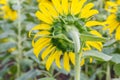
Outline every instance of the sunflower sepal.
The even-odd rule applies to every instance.
[[[117,21],[120,22],[120,11],[117,12],[116,14],[116,19]],[[120,9],[119,9],[120,10]]]
[[[95,41],[104,42],[108,39],[101,37],[99,37],[89,33],[85,34],[87,33],[81,33],[80,35],[81,39],[80,37],[81,41]]]

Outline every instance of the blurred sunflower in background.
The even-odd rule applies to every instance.
[[[104,31],[105,30],[109,30],[110,35],[111,34],[114,32],[115,32],[115,36],[116,40],[120,40],[120,35],[119,37],[120,31],[120,0],[118,0],[115,2],[108,1],[106,4],[106,10],[110,12],[110,14],[107,19],[105,23]]]
[[[17,19],[17,11],[13,10],[10,6],[8,1],[6,0],[0,0],[0,17],[6,19],[12,20],[13,21]]]
[[[30,33],[34,30],[37,30],[37,32],[34,36],[32,41],[33,51],[37,58],[38,58],[40,53],[42,60],[45,60],[46,62],[46,69],[49,70],[53,62],[55,62],[58,68],[62,68],[62,67],[69,72],[71,67],[70,66],[71,62],[74,66],[75,64],[75,56],[73,44],[73,39],[72,37],[77,35],[73,35],[71,38],[72,33],[70,33],[71,31],[75,29],[79,34],[87,34],[98,37],[102,37],[102,35],[98,32],[96,30],[92,30],[91,26],[101,25],[101,22],[94,21],[90,21],[92,18],[92,16],[98,14],[98,11],[94,9],[93,10],[94,4],[92,3],[86,3],[87,0],[70,0],[72,1],[66,0],[51,0],[51,2],[40,2],[39,5],[39,9],[35,14],[38,19],[41,20],[41,23],[33,27],[29,33],[29,36],[33,34]],[[85,41],[84,50],[90,50],[92,46],[94,48],[95,48],[100,51],[101,51],[102,47],[102,43],[98,41],[99,42],[89,41]],[[81,63],[82,66],[84,63],[84,58]],[[79,39],[82,40],[82,38]],[[42,0],[37,0],[40,1]],[[62,63],[63,60],[63,65]]]

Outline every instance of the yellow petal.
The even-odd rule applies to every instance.
[[[99,41],[99,44],[98,42],[94,42],[88,41],[87,44],[95,48],[100,51],[102,50],[102,47]]]
[[[68,1],[69,0],[62,0],[62,7],[64,14],[66,14],[67,16],[69,8]]]
[[[71,52],[69,52],[69,56],[70,60],[71,61],[74,66],[75,64],[75,53]]]
[[[58,68],[61,68],[60,62],[60,58],[62,54],[62,51],[57,51],[55,57],[55,62]]]
[[[112,24],[111,27],[109,29],[110,34],[118,27],[120,23],[116,21],[113,26]]]
[[[80,65],[81,66],[83,66],[85,64],[85,60],[83,59],[82,58]]]
[[[3,5],[5,6],[1,6],[0,9],[3,11],[0,11],[4,14],[2,14],[4,19],[9,19],[13,21],[17,19],[18,15],[17,17],[17,12],[12,10],[8,5]]]
[[[114,14],[112,14],[108,16],[107,21],[112,21],[110,20],[116,19],[116,15]]]
[[[60,0],[52,0],[53,4],[55,7],[58,13],[61,14],[63,13],[60,2]]]
[[[50,56],[49,56],[46,62],[46,69],[49,70],[51,66],[54,61],[55,57],[54,51],[53,50]]]
[[[51,33],[44,31],[42,32],[43,31],[39,32],[36,34],[35,35],[33,38],[32,42],[32,46],[35,47],[39,46],[37,44],[41,42],[43,40],[39,39],[35,42],[37,43],[34,42],[37,37],[45,36]],[[52,39],[46,38],[48,39],[44,38],[45,40],[49,40],[50,41]]]
[[[92,63],[93,62],[93,58],[91,56],[90,58],[90,63]]]
[[[65,70],[69,72],[70,70],[69,57],[67,53],[68,52],[65,52],[63,58],[64,64],[63,65]]]
[[[11,9],[11,13],[9,17],[11,18],[9,19],[13,21],[16,20],[18,16],[16,11],[12,11]]]
[[[80,0],[78,3],[78,4],[74,10],[73,12],[74,14],[75,15],[79,13],[80,13],[81,10],[84,4],[87,0]]]
[[[83,15],[86,17],[83,18],[88,18],[99,13],[98,10],[91,10],[87,13],[85,14],[87,15]]]
[[[7,4],[7,1],[5,0],[0,0],[0,4]]]
[[[35,35],[33,39],[37,39],[35,38],[40,37],[47,36],[51,33],[47,31],[41,31],[36,34]]]
[[[48,13],[54,18],[58,17],[58,14],[55,9],[51,4],[46,3],[42,3],[43,6],[44,4],[44,6],[47,10]]]
[[[88,21],[86,24],[87,27],[91,27],[99,25],[103,25],[103,23],[102,22],[94,21]]]
[[[32,31],[35,30],[49,30],[51,27],[49,25],[45,24],[41,24],[34,26],[29,32],[29,38],[30,36]]]
[[[110,11],[108,12],[116,13],[117,9],[117,4],[116,3],[111,1],[107,1],[105,6],[105,10]]]
[[[96,30],[92,30],[91,32],[90,30],[90,33],[99,37],[102,37],[102,35],[98,32]]]
[[[85,47],[83,49],[84,51],[91,50],[90,46],[88,45],[90,44],[86,44],[90,41],[86,41],[85,43]]]
[[[85,6],[84,7],[81,12],[80,16],[81,18],[85,18],[86,16],[85,17],[86,13],[89,13],[90,9],[93,8],[94,4],[93,3],[89,3]]]
[[[33,38],[32,42],[32,46],[35,48],[39,46],[41,44],[46,41],[50,41],[52,39],[46,38],[39,38],[35,43]]]
[[[49,45],[50,41],[48,41],[50,40],[46,41],[41,44],[37,47],[33,49],[33,51],[36,57],[38,58],[39,54],[43,48]]]
[[[116,35],[115,36],[116,40],[120,40],[120,25],[116,30]]]
[[[39,11],[38,10],[35,14],[38,19],[46,23],[51,24],[52,24],[52,20],[51,20],[45,15]]]
[[[116,15],[115,14],[111,14],[111,16],[110,14],[104,24],[105,28],[104,26],[103,30],[109,29],[112,25],[113,27],[116,22],[117,22],[116,19]]]
[[[52,52],[50,51],[52,51],[57,47],[53,47],[51,44],[50,46],[46,48],[43,52],[41,56],[43,60]]]
[[[40,11],[49,19],[52,21],[53,21],[51,14],[47,11],[50,11],[48,10],[47,9],[44,5],[44,3],[40,3],[39,6]]]
[[[117,4],[120,5],[120,0],[117,0]]]
[[[45,34],[41,34],[41,32],[37,33],[33,38],[32,42],[32,46],[35,47],[35,42],[34,42],[37,37],[40,37],[44,35],[45,36],[49,34],[49,32],[46,32],[46,34],[44,33]],[[39,42],[39,39],[41,42],[41,38],[40,40],[39,38],[37,42]]]
[[[76,8],[78,4],[78,0],[72,0],[71,7],[71,14],[74,14]]]
[[[116,20],[114,19],[110,20],[108,20],[103,24],[105,24],[103,30],[105,30],[110,29],[110,27],[114,26],[116,22]]]

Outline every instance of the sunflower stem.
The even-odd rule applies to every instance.
[[[74,77],[75,75],[75,80],[80,80],[80,78],[81,68],[79,63],[81,62],[80,59],[81,61],[80,56],[77,52],[75,56],[76,57],[75,60],[75,73]]]
[[[107,69],[106,76],[106,80],[111,80],[110,68],[110,63],[108,61],[107,65]]]
[[[83,48],[83,44],[84,42],[81,44],[81,42],[80,42],[80,36],[78,30],[74,28],[69,30],[69,36],[71,37],[74,43],[74,52],[75,52],[75,68],[74,68],[74,80],[80,80],[81,67],[80,64],[82,59],[81,59],[83,57],[81,56],[82,48]],[[80,46],[81,45],[81,46]]]
[[[75,75],[75,80],[80,80],[81,70],[81,66],[80,65],[82,58],[82,49],[84,45],[84,41],[83,43],[82,41],[80,49],[78,53],[74,53],[76,54],[75,57],[76,57],[75,60],[75,69],[74,70],[75,72],[74,77]]]
[[[19,6],[17,13],[18,11],[18,28],[17,26],[18,30],[18,38],[17,36],[18,40],[18,45],[17,43],[18,50],[18,54],[16,59],[17,63],[17,76],[18,78],[21,74],[20,60],[22,60],[22,48],[21,41],[22,43],[21,34],[22,29],[21,26],[21,11],[20,7],[21,5],[21,1],[19,0],[17,0],[17,2],[18,8]]]

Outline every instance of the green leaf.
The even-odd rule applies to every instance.
[[[120,54],[113,54],[111,55],[112,57],[111,61],[117,64],[119,64],[120,62]]]
[[[29,69],[32,65],[33,67],[33,60],[28,58],[23,58],[25,59],[20,60],[20,64],[23,66],[20,67],[24,70],[27,70],[29,66]]]
[[[6,73],[7,72],[9,71],[9,64],[5,65],[0,71],[0,77],[3,77]]]
[[[120,80],[120,78],[114,78],[111,80]]]
[[[32,70],[23,74],[18,78],[15,80],[29,80],[35,78],[36,76],[41,75],[41,72],[38,70]]]
[[[8,43],[4,43],[0,44],[0,52],[4,52],[8,50],[10,48],[11,48],[15,47],[15,43],[13,42],[6,42]]]
[[[8,37],[8,34],[10,33],[6,32],[1,34],[0,35],[0,39],[2,39]]]
[[[115,64],[114,66],[114,70],[116,75],[120,76],[120,64]]]
[[[83,41],[96,41],[105,42],[107,40],[104,38],[93,35],[89,34],[80,34],[80,39]]]
[[[24,52],[24,56],[29,57],[31,58],[39,64],[40,63],[39,59],[37,59],[33,52],[33,49],[30,50],[25,53]]]
[[[101,52],[96,51],[94,50],[90,50],[92,51],[87,51],[83,53],[83,56],[86,57],[92,57],[97,59],[98,60],[103,61],[107,61],[111,60],[112,56],[107,55]]]
[[[117,40],[113,39],[108,41],[103,45],[105,46],[109,46],[113,45],[116,41]]]
[[[53,78],[47,78],[49,77],[45,78],[38,79],[41,80],[57,80]]]
[[[12,36],[16,34],[11,30],[7,30],[6,32],[0,34],[0,39],[6,38],[10,39],[7,37],[10,35],[12,35]]]
[[[80,80],[90,80],[88,76],[84,73],[82,72],[80,76]]]

